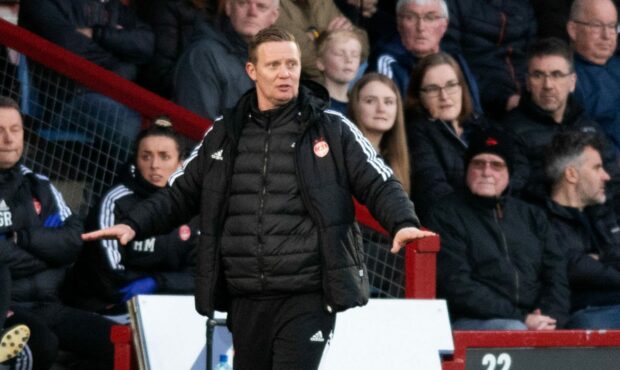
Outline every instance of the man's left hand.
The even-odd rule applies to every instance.
[[[403,247],[408,243],[414,241],[414,240],[436,235],[436,234],[430,231],[424,231],[414,227],[406,227],[398,231],[394,237],[391,252],[395,254]]]

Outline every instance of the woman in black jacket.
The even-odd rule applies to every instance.
[[[75,303],[90,310],[101,311],[117,308],[125,309],[123,303],[135,295],[152,293],[189,294],[193,293],[193,270],[195,238],[198,230],[196,221],[188,223],[172,231],[142,240],[136,240],[126,246],[121,246],[115,241],[108,240],[87,244],[73,271],[72,280],[75,291]],[[144,199],[167,185],[168,179],[180,167],[183,156],[183,139],[172,130],[170,122],[164,119],[158,119],[154,125],[140,133],[136,141],[136,153],[135,162],[122,174],[120,183],[110,189],[90,215],[88,223],[91,229],[105,227],[123,219],[128,212]]]
[[[467,149],[468,135],[472,128],[482,123],[474,114],[472,101],[467,83],[457,62],[448,54],[441,52],[422,59],[413,71],[406,102],[407,134],[412,160],[412,197],[423,222],[425,215],[436,202],[447,195],[464,188],[464,155]]]

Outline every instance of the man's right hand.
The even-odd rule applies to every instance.
[[[542,314],[540,309],[535,309],[532,313],[528,314],[526,318],[525,323],[529,330],[556,330],[556,320],[551,317]]]
[[[135,238],[136,233],[130,226],[123,224],[118,224],[111,227],[87,233],[81,235],[83,241],[89,241],[105,239],[116,239],[121,245],[125,245]]]

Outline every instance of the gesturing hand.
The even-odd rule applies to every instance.
[[[123,224],[118,224],[111,227],[87,233],[81,235],[83,241],[89,241],[105,239],[116,239],[121,245],[125,245],[134,239],[136,233],[130,226]]]
[[[406,227],[398,231],[394,237],[391,252],[395,254],[403,247],[408,243],[414,241],[414,240],[436,235],[436,234],[430,231],[424,231],[419,229],[415,227]]]

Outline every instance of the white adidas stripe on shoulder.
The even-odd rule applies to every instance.
[[[382,54],[384,55],[380,55],[377,61],[377,72],[386,76],[391,79],[393,78],[393,70],[391,65],[396,62],[395,58],[387,54]]]
[[[106,194],[102,200],[99,216],[99,228],[102,229],[113,226],[116,221],[114,212],[117,200],[134,193],[125,186],[121,184],[113,188]],[[116,239],[107,240],[105,239],[100,242],[104,249],[108,262],[113,269],[118,270],[123,270],[124,268],[121,262],[121,256],[118,243]]]
[[[56,204],[58,208],[60,217],[62,221],[66,220],[72,213],[70,209],[64,200],[63,196],[51,182],[48,177],[34,172],[26,166],[22,165],[20,167],[21,173],[25,175],[30,174],[34,174],[37,179],[42,180],[48,182],[53,196]]]
[[[203,138],[194,148],[188,158],[184,160],[182,166],[181,166],[171,174],[168,180],[168,183],[171,187],[176,179],[184,174],[185,169],[189,163],[197,157],[200,150],[204,141],[207,136],[212,130],[216,122],[222,121],[223,116],[219,116],[214,122],[206,131],[203,136]]]
[[[377,154],[377,153],[370,143],[358,128],[357,126],[341,113],[333,110],[327,109],[325,113],[338,116],[352,132],[358,144],[359,144],[367,158],[367,162],[380,174],[384,181],[388,179],[393,173],[392,169],[388,166],[385,163]]]

